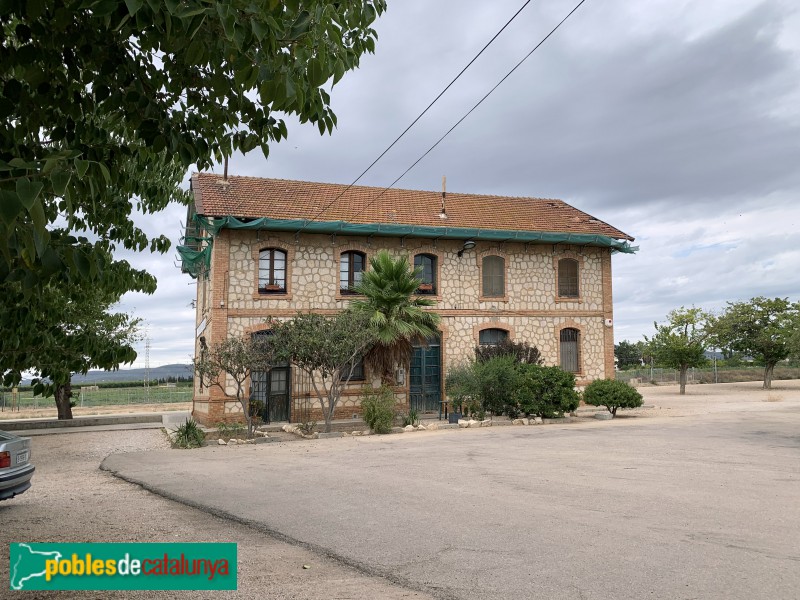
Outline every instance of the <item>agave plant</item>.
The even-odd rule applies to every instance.
[[[353,301],[350,309],[366,313],[375,332],[376,342],[366,354],[364,360],[373,373],[379,373],[384,384],[395,384],[394,371],[397,366],[407,366],[410,362],[414,344],[424,344],[427,339],[437,334],[440,321],[439,315],[425,309],[436,304],[433,300],[413,297],[421,282],[420,269],[414,270],[405,256],[394,259],[383,249],[370,260],[371,269],[366,272],[354,291],[365,298]]]

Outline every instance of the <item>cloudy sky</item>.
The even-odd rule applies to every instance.
[[[727,302],[759,295],[800,298],[800,14],[793,1],[722,0],[589,0],[443,143],[401,181],[397,187],[438,190],[442,175],[447,175],[449,191],[560,198],[636,236],[639,253],[614,257],[615,339],[638,340],[673,308],[691,304],[717,310]],[[389,9],[376,25],[379,35],[376,54],[364,58],[360,70],[348,74],[331,92],[340,127],[330,136],[320,137],[316,128],[289,121],[289,140],[273,147],[268,161],[258,151],[230,159],[230,174],[343,183],[350,183],[416,116],[525,1],[521,0],[389,0]],[[400,143],[360,183],[387,186],[534,47],[579,0],[535,0]],[[151,366],[188,361],[194,332],[193,283],[168,257],[139,255],[132,261],[159,277],[159,290],[154,296],[128,295],[122,305],[149,323]],[[139,221],[150,233],[165,233],[177,242],[186,209],[176,207]],[[136,365],[144,365],[144,343]]]

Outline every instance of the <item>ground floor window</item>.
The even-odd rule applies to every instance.
[[[576,373],[580,372],[580,334],[579,330],[572,328],[566,328],[561,330],[560,335],[560,367],[566,371]]]

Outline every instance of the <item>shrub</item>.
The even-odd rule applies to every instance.
[[[316,429],[317,425],[317,421],[304,421],[299,423],[297,427],[304,435],[309,435],[313,434]]]
[[[513,393],[520,411],[526,414],[547,418],[562,417],[564,413],[576,410],[581,399],[575,388],[575,375],[558,367],[546,367],[534,364],[520,364],[518,368],[518,377]]]
[[[497,357],[512,357],[516,363],[538,364],[542,364],[543,360],[538,349],[525,342],[515,342],[507,339],[495,344],[475,347],[476,362],[485,362]]]
[[[478,385],[475,371],[474,364],[463,364],[449,368],[445,383],[445,390],[453,412],[461,412],[462,408],[478,396]]]
[[[402,423],[403,427],[410,425],[415,426],[419,424],[419,418],[418,411],[414,409],[410,409],[409,413],[407,415],[403,414],[402,417]]]
[[[520,413],[514,391],[518,384],[518,369],[521,365],[512,355],[496,356],[483,362],[476,362],[473,367],[477,385],[477,394],[471,412],[475,414],[482,410],[500,414],[505,413],[513,418]]]
[[[365,386],[362,390],[361,405],[364,420],[375,433],[382,434],[390,433],[395,417],[395,408],[396,400],[392,388],[388,386],[384,385],[377,389],[370,386]]]
[[[605,379],[599,379],[590,383],[584,390],[583,397],[585,403],[596,406],[605,406],[614,417],[618,408],[635,408],[640,407],[643,403],[642,395],[635,389],[626,383],[621,381]]]
[[[183,449],[197,448],[202,446],[205,438],[205,433],[200,429],[198,425],[193,419],[189,419],[175,430],[174,435],[174,445]]]

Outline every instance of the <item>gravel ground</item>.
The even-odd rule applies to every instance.
[[[162,449],[169,447],[161,430],[138,430],[39,436],[33,439],[33,461],[37,468],[31,489],[17,498],[0,503],[0,597],[21,598],[23,594],[8,592],[9,542],[237,542],[239,555],[238,592],[27,592],[25,598],[248,598],[281,598],[372,599],[429,598],[423,594],[395,586],[381,579],[369,576],[307,550],[275,539],[256,530],[218,518],[152,494],[99,470],[98,465],[109,453]],[[197,485],[214,485],[209,480]]]

